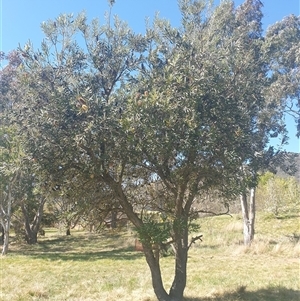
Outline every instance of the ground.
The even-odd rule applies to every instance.
[[[142,253],[134,250],[135,232],[131,229],[118,232],[107,230],[100,234],[78,231],[67,237],[55,229],[46,229],[46,237],[39,237],[39,244],[31,246],[13,241],[8,255],[1,258],[0,282],[0,301],[55,300],[84,301],[88,300],[155,301],[149,271]],[[188,281],[185,293],[186,301],[298,301],[300,297],[299,266],[300,244],[297,240],[299,229],[299,216],[287,216],[280,219],[263,214],[258,214],[255,242],[249,249],[242,245],[242,222],[238,215],[199,219],[200,227],[199,233],[203,234],[203,242],[198,242],[190,249],[188,265]],[[163,277],[166,287],[170,286],[174,268],[172,255],[161,259]]]

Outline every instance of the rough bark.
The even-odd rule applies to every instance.
[[[254,238],[255,222],[255,188],[250,188],[249,205],[247,199],[247,194],[243,193],[240,198],[241,198],[241,204],[243,220],[243,225],[244,245],[249,246],[250,246]]]

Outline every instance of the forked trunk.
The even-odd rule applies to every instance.
[[[42,219],[44,205],[46,201],[46,198],[43,198],[40,203],[32,224],[30,222],[28,213],[24,203],[23,202],[21,206],[24,218],[25,232],[25,238],[28,244],[33,244],[37,243],[37,237],[40,227]]]
[[[147,263],[150,269],[153,288],[158,301],[183,301],[183,294],[186,284],[186,279],[188,244],[188,222],[186,217],[182,226],[173,228],[174,232],[175,265],[175,275],[169,294],[165,289],[163,283],[159,261],[159,256],[157,252],[157,249],[150,244],[143,244],[143,249]],[[144,226],[142,221],[134,212],[132,205],[127,200],[126,196],[125,196],[120,183],[116,184],[108,175],[108,182],[114,190],[118,193],[120,202],[128,218],[135,226],[138,229]],[[189,211],[189,207],[186,208],[187,212]],[[180,212],[178,215],[181,218]]]
[[[151,272],[152,284],[154,291],[156,296],[159,301],[183,301],[183,296],[184,290],[186,286],[187,274],[187,259],[188,249],[187,242],[188,234],[186,233],[183,238],[179,237],[174,243],[175,255],[175,274],[173,282],[171,287],[169,293],[167,293],[163,285],[161,272],[159,262],[159,258],[155,256],[155,252],[150,248],[144,245],[143,247],[146,259]]]
[[[33,244],[37,243],[37,231],[33,231],[35,230],[31,227],[28,215],[28,213],[23,203],[21,206],[24,218],[25,234],[25,239],[28,244]]]
[[[164,288],[162,278],[160,266],[159,261],[159,259],[155,258],[154,254],[151,248],[151,247],[143,245],[144,252],[148,266],[149,266],[151,272],[152,284],[155,294],[158,300],[159,301],[171,301],[170,296],[169,296]]]
[[[248,206],[247,195],[248,194],[244,193],[241,196],[241,204],[243,219],[243,227],[244,241],[244,245],[249,246],[250,246],[254,238],[254,234],[255,216],[255,188],[251,188],[250,191],[249,204]]]
[[[36,232],[33,230],[32,230],[26,226],[25,227],[25,238],[27,243],[30,244],[36,244],[37,242],[37,232]]]

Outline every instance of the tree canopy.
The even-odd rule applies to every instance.
[[[148,26],[144,35],[134,33],[127,25],[116,17],[114,23],[101,25],[95,20],[89,24],[84,13],[75,16],[62,14],[54,20],[41,24],[45,38],[38,50],[29,43],[18,50],[23,60],[18,69],[18,81],[23,93],[12,107],[10,120],[18,127],[26,157],[35,163],[35,173],[42,174],[48,185],[58,185],[63,192],[74,188],[76,193],[93,194],[90,188],[100,187],[99,191],[110,196],[103,201],[118,203],[141,235],[145,256],[151,272],[154,290],[159,300],[181,300],[186,283],[187,250],[195,240],[189,236],[191,221],[195,216],[193,205],[201,200],[201,194],[211,189],[229,199],[256,185],[256,172],[277,150],[268,145],[271,137],[281,137],[284,141],[287,135],[283,115],[295,98],[299,100],[299,71],[300,17],[290,16],[270,28],[264,37],[262,29],[261,1],[247,0],[236,9],[232,1],[223,1],[211,11],[204,1],[180,0],[179,3],[182,15],[181,27],[175,28],[166,20],[156,18],[153,24]],[[157,250],[165,242],[172,242],[175,250],[175,276],[169,292],[163,286]],[[165,227],[160,227],[157,222],[148,220],[142,212],[153,209],[161,214]],[[152,185],[156,185],[156,193],[151,193]],[[246,163],[248,172],[246,176],[243,167]],[[295,118],[300,113],[294,110]]]

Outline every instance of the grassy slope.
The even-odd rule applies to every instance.
[[[95,234],[73,233],[71,237],[62,236],[54,230],[46,232],[46,237],[40,239],[40,243],[34,246],[12,244],[10,253],[5,257],[1,257],[0,268],[0,300],[6,301],[23,300],[102,300],[129,300],[137,300],[150,301],[155,300],[151,285],[148,269],[142,254],[133,250],[134,238],[131,232],[119,234],[104,233],[100,235]],[[196,243],[189,252],[188,281],[186,292],[186,300],[195,301],[277,301],[288,301],[299,300],[300,296],[299,273],[299,264],[300,244],[292,241],[289,235],[300,232],[298,218],[275,219],[263,217],[258,217],[256,239],[251,248],[245,248],[242,244],[242,231],[241,220],[237,217],[225,216],[201,219],[201,232],[204,238],[202,243]],[[174,271],[172,257],[162,258],[163,277],[167,286],[171,285],[171,278]]]

